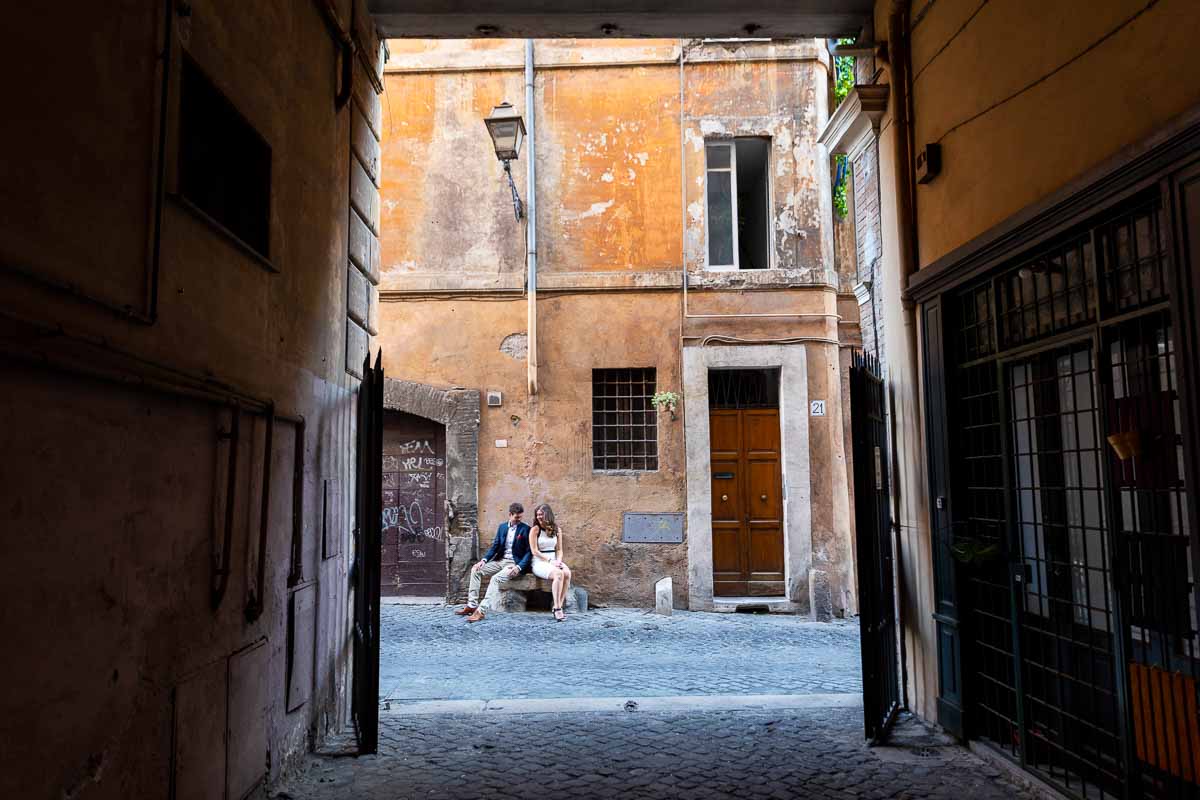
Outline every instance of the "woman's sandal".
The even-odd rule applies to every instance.
[[[553,611],[556,621],[561,622],[565,619],[564,613],[562,608],[554,608]]]

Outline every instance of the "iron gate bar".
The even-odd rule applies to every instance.
[[[853,355],[850,374],[855,512],[864,705],[864,730],[866,738],[874,744],[882,742],[889,734],[901,705],[897,649],[896,602],[890,510],[887,437],[885,415],[885,389],[878,360],[857,350]]]
[[[372,369],[369,352],[364,361],[358,400],[357,456],[355,552],[350,578],[354,593],[352,717],[360,754],[372,754],[378,751],[380,589],[382,525],[382,444],[384,378],[380,352]]]

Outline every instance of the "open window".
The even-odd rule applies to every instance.
[[[737,269],[770,269],[768,160],[770,139],[754,137],[734,138],[706,142],[707,232],[707,266],[714,268]]]

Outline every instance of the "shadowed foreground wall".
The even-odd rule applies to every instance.
[[[167,26],[166,11],[184,4],[129,0],[116,4],[31,4],[5,11],[8,106],[15,114],[0,130],[5,157],[0,171],[0,488],[0,625],[6,633],[0,709],[0,796],[15,798],[238,798],[345,719],[355,379],[346,370],[347,234],[351,111],[379,120],[367,63],[379,47],[361,7],[354,28],[366,60],[355,60],[355,98],[337,110],[339,80],[334,39],[317,3],[274,1],[245,5],[198,0]],[[265,262],[176,197],[180,66],[186,53],[271,147],[270,245]],[[229,482],[232,407],[241,407],[235,475]],[[338,26],[350,26],[351,0],[334,3]],[[224,545],[230,484],[233,490],[229,548]],[[159,141],[164,149],[162,195],[158,194]],[[160,65],[166,64],[169,85],[164,109]],[[267,418],[276,415],[267,454]]]

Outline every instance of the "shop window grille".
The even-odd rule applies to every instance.
[[[618,369],[594,369],[592,374],[593,396],[593,469],[603,471],[653,471],[658,469],[657,412],[649,400],[656,392],[656,368],[622,368]]]
[[[1018,551],[1021,663],[1028,763],[1037,765],[1070,791],[1086,797],[1120,792],[1123,775],[1123,743],[1117,697],[1111,571],[1102,468],[1104,464],[1094,361],[1090,343],[1049,350],[1007,366],[1014,501],[1014,537]]]
[[[1121,313],[1149,305],[1166,298],[1165,264],[1167,248],[1164,231],[1159,223],[1157,200],[1152,200],[1099,227],[1096,234],[1103,278],[1102,282],[1105,310],[1111,314]]]
[[[1011,347],[1031,342],[1078,327],[1095,319],[1094,282],[1094,259],[1090,235],[1083,235],[1028,259],[1009,269],[996,279],[1001,346]]]
[[[955,576],[962,617],[964,694],[972,736],[984,737],[1073,797],[1200,797],[1200,637],[1184,457],[1176,357],[1165,279],[1168,247],[1158,199],[1142,196],[1068,234],[1053,245],[1002,267],[985,281],[947,297],[948,348],[955,362],[947,383],[952,523],[943,537],[992,555],[963,565]]]
[[[1018,720],[1007,551],[1005,540],[1006,508],[1003,432],[998,372],[994,361],[958,369],[956,381],[958,398],[951,421],[956,461],[963,466],[955,472],[956,517],[964,521],[955,526],[952,538],[954,545],[974,547],[976,552],[985,554],[961,572],[967,628],[975,633],[966,639],[967,657],[974,668],[963,679],[968,681],[977,734],[1014,754],[1018,736]],[[979,295],[974,290],[960,295],[959,302],[974,305]]]
[[[718,369],[710,370],[708,379],[709,391],[709,408],[714,410],[731,409],[767,409],[779,407],[779,368],[767,369]]]
[[[966,363],[995,353],[992,310],[993,302],[993,286],[989,281],[959,293],[957,300],[958,318],[958,334],[956,341],[959,363]]]

